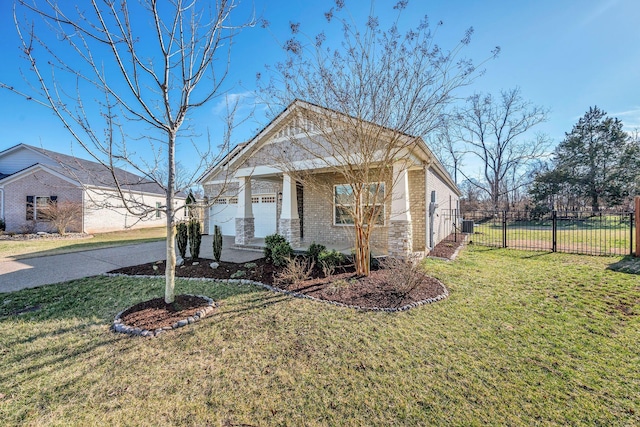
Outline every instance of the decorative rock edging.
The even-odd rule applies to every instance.
[[[207,302],[207,306],[197,312],[192,316],[178,321],[169,326],[153,330],[154,331],[130,326],[123,323],[121,317],[126,310],[126,309],[120,312],[115,316],[112,328],[114,332],[147,337],[155,337],[165,332],[185,326],[196,322],[212,313],[217,306],[217,303],[211,298],[201,295],[187,295],[203,299]],[[117,275],[108,275],[112,277]],[[131,276],[134,277],[142,277],[140,276]],[[150,277],[158,277],[156,276],[147,276]]]
[[[246,279],[221,279],[199,278],[180,278],[181,280],[208,281],[240,285],[252,285],[264,288],[271,291],[298,298],[311,300],[336,306],[364,311],[391,312],[399,312],[408,310],[416,307],[441,301],[449,296],[449,292],[443,283],[434,278],[442,287],[443,292],[435,297],[414,302],[397,308],[383,307],[365,307],[346,304],[335,301],[325,300],[297,292],[286,290],[259,282]],[[123,276],[127,277],[148,278],[157,278],[162,276],[138,275],[132,276],[128,275],[108,273],[104,273],[105,276],[114,277],[119,277]]]

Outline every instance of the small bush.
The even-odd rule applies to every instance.
[[[326,251],[326,246],[313,242],[309,247],[307,251],[307,256],[317,263],[319,260],[318,258],[321,252]]]
[[[285,241],[278,244],[271,249],[271,261],[275,266],[280,267],[287,265],[288,261],[293,255],[293,251],[289,243]]]
[[[287,258],[284,268],[276,274],[275,281],[276,284],[295,284],[309,279],[315,265],[313,260],[301,257],[296,257],[294,258]]]
[[[252,262],[247,262],[249,263],[245,263],[243,266],[248,269],[256,268],[257,266],[257,264]]]
[[[212,242],[213,250],[213,256],[215,261],[218,262],[220,261],[223,243],[223,238],[221,233],[221,229],[217,224],[214,227],[213,244]]]
[[[336,267],[344,262],[344,255],[336,250],[334,249],[329,251],[325,250],[321,252],[318,256],[318,261],[323,271],[323,274],[327,277],[331,276],[335,271]]]
[[[188,225],[184,222],[179,222],[176,227],[176,244],[180,257],[184,259],[186,255],[187,248],[188,242]]]
[[[246,276],[246,272],[242,270],[238,270],[229,277],[233,279],[238,279]]]
[[[0,218],[0,231],[4,232],[6,229],[6,224],[4,219]]]
[[[200,222],[196,219],[192,219],[189,223],[188,228],[189,234],[189,245],[191,257],[193,259],[199,258],[200,249],[201,245],[201,227]]]
[[[387,280],[394,291],[400,295],[405,296],[420,285],[425,280],[426,275],[420,267],[419,257],[409,257],[407,260],[393,257],[388,257],[380,261],[382,268],[389,271],[387,275]]]
[[[270,262],[272,261],[272,252],[274,247],[282,243],[287,243],[286,239],[282,236],[276,233],[276,234],[269,235],[265,237],[265,243],[264,254],[267,261]]]

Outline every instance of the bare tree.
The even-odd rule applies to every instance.
[[[304,138],[291,137],[287,144],[272,147],[273,154],[280,166],[305,186],[316,185],[316,176],[308,174],[308,170],[319,168],[339,176],[346,183],[337,194],[323,192],[337,199],[339,220],[353,225],[357,274],[369,274],[370,236],[381,222],[384,206],[392,202],[393,189],[401,177],[393,169],[402,170],[405,162],[410,162],[409,152],[424,145],[420,138],[437,128],[444,107],[448,105],[455,89],[468,84],[479,74],[472,61],[461,57],[461,51],[470,41],[472,29],[467,30],[462,39],[450,50],[441,49],[435,42],[435,35],[442,22],[432,29],[426,17],[413,29],[401,34],[395,21],[387,31],[381,30],[372,5],[366,26],[360,30],[356,23],[342,15],[349,16],[341,1],[324,15],[329,23],[337,21],[344,35],[337,47],[328,47],[324,33],[311,37],[302,35],[299,24],[291,23],[292,37],[283,44],[289,56],[286,61],[276,65],[272,79],[263,88],[271,99],[280,99],[280,105],[288,105],[294,98],[307,101],[306,108],[302,109],[292,135],[304,133]],[[401,1],[394,7],[399,17],[407,2]],[[302,165],[295,159],[307,159]]]
[[[116,186],[119,198],[129,212],[142,218],[157,210],[157,206],[148,206],[119,179],[118,166],[126,165],[162,188],[165,194],[165,206],[160,207],[166,215],[166,277],[165,302],[174,302],[175,268],[174,229],[176,214],[182,207],[174,205],[176,193],[193,182],[200,167],[210,163],[216,154],[208,150],[200,153],[201,163],[194,165],[193,176],[179,181],[176,172],[176,152],[180,141],[197,136],[187,122],[193,110],[224,94],[223,84],[228,73],[231,38],[237,30],[253,23],[232,26],[230,18],[237,5],[235,0],[197,1],[170,0],[164,1],[150,0],[128,1],[94,0],[78,5],[74,2],[58,2],[54,0],[18,0],[19,10],[13,12],[22,44],[22,51],[35,78],[31,91],[23,91],[7,84],[0,85],[49,108],[59,119],[75,140],[98,162],[111,171],[111,182]],[[226,154],[224,145],[219,152]]]
[[[46,207],[39,209],[39,215],[41,215],[43,220],[49,222],[52,228],[56,230],[61,235],[65,235],[67,231],[79,231],[82,218],[83,206],[81,202],[66,200],[58,200],[54,201],[51,201]]]
[[[483,180],[470,180],[486,193],[490,199],[494,209],[498,209],[505,203],[508,194],[523,186],[528,185],[530,181],[522,179],[528,163],[543,156],[550,143],[549,139],[542,133],[528,137],[528,132],[535,126],[547,120],[548,110],[523,99],[519,87],[502,92],[497,99],[490,95],[475,94],[468,99],[466,107],[458,109],[455,114],[456,126],[456,137],[466,145],[466,151],[480,160]]]

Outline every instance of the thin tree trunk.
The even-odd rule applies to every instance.
[[[168,174],[166,196],[166,229],[167,233],[166,242],[166,258],[165,281],[165,304],[172,304],[175,299],[175,273],[176,261],[175,250],[174,227],[174,201],[175,161],[175,134],[169,132],[168,161]]]

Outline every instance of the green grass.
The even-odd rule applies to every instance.
[[[178,292],[207,294],[221,303],[219,313],[200,322],[153,339],[115,335],[108,330],[116,312],[142,300],[162,295],[163,283],[159,280],[98,277],[0,295],[0,418],[5,425],[411,425],[515,426],[544,425],[627,426],[640,424],[640,283],[637,276],[607,270],[608,265],[621,259],[469,247],[453,263],[426,259],[424,268],[447,285],[451,294],[447,300],[397,314],[361,312],[279,295],[249,286],[220,285],[209,282],[178,281]],[[22,314],[10,314],[35,305],[40,309]]]
[[[51,239],[13,240],[0,240],[0,260],[9,258],[20,259],[37,256],[52,255],[106,247],[110,247],[122,245],[155,241],[165,239],[167,230],[163,227],[155,227],[104,233],[95,233],[93,238],[81,239],[61,239],[57,240]]]

